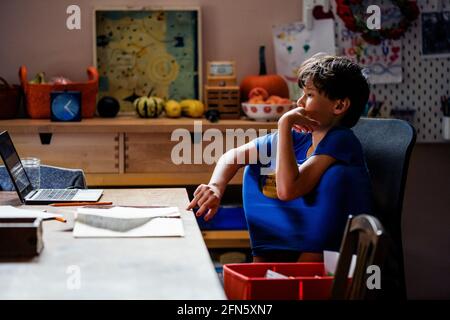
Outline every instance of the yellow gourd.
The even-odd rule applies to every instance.
[[[204,106],[202,102],[198,100],[192,99],[185,99],[187,100],[182,100],[180,103],[183,115],[184,115],[195,118],[202,117],[204,112]]]

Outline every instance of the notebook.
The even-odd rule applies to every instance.
[[[104,190],[96,189],[89,189],[85,190],[75,189],[33,189],[31,183],[10,137],[7,131],[5,131],[0,134],[0,155],[8,172],[18,195],[22,203],[29,204],[47,204],[55,202],[64,202],[79,201],[94,202],[99,200]]]

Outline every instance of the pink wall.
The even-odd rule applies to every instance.
[[[159,0],[135,1],[101,0],[90,1],[86,0],[14,0],[0,0],[0,75],[13,83],[19,83],[17,74],[20,64],[27,65],[30,80],[38,71],[45,71],[48,77],[59,74],[64,75],[74,80],[84,80],[86,76],[86,66],[93,64],[93,8],[109,6],[149,6],[153,5],[178,6],[201,6],[202,15],[203,67],[210,60],[236,60],[239,81],[246,74],[255,74],[259,71],[258,64],[258,47],[263,44],[267,46],[266,53],[269,74],[275,72],[271,29],[272,25],[301,20],[301,0]],[[71,4],[78,4],[81,9],[81,30],[66,30],[66,8]]]

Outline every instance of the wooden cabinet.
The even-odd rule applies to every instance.
[[[195,150],[193,142],[190,146],[190,154],[188,163],[174,163],[173,158],[178,157],[178,153],[173,154],[173,150],[180,141],[171,141],[171,133],[125,133],[125,173],[157,173],[178,174],[203,173],[212,171],[213,166],[204,163],[198,164],[194,163]]]
[[[98,133],[94,135],[87,133],[67,133],[61,132],[49,134],[44,139],[37,133],[18,133],[12,132],[11,136],[18,153],[21,158],[33,156],[39,158],[43,164],[72,168],[82,168],[86,174],[95,173],[119,173],[119,135],[115,133]],[[42,140],[47,138],[47,142]]]
[[[276,122],[259,122],[243,120],[222,120],[216,123],[211,123],[205,120],[185,118],[173,119],[162,118],[158,119],[143,119],[132,117],[121,116],[113,119],[100,118],[86,119],[76,123],[63,123],[46,120],[26,119],[0,120],[0,130],[8,130],[21,157],[32,156],[40,158],[43,164],[72,168],[82,168],[86,174],[88,185],[92,187],[121,186],[158,186],[171,185],[175,186],[194,185],[208,182],[215,165],[214,161],[205,162],[202,153],[213,140],[204,138],[204,134],[210,129],[223,133],[223,153],[232,146],[238,146],[256,137],[276,128]],[[190,148],[190,163],[175,164],[172,154],[175,146],[179,143],[179,139],[171,139],[173,132],[179,128],[189,134]],[[239,185],[243,180],[240,172],[230,183]],[[218,160],[219,154],[213,157]]]
[[[45,120],[26,119],[0,120],[0,131],[8,130],[21,157],[34,156],[42,159],[40,163],[71,168],[80,168],[84,170],[89,187],[165,186],[177,186],[196,185],[208,182],[215,165],[214,161],[208,164],[203,161],[196,163],[195,158],[203,160],[202,153],[213,140],[203,136],[210,128],[222,134],[222,151],[245,143],[276,128],[276,122],[260,122],[240,120],[221,120],[216,123],[188,118],[172,119],[145,119],[121,116],[113,119],[94,118],[75,123],[62,123]],[[249,248],[249,236],[247,231],[204,231],[203,236],[208,247],[213,248]],[[173,148],[180,142],[171,140],[172,134],[178,128],[189,134],[191,163],[175,164],[172,157]],[[242,172],[239,172],[230,184],[242,184]]]

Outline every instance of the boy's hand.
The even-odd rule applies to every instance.
[[[307,115],[306,109],[302,107],[298,107],[287,112],[280,118],[278,122],[278,126],[288,126],[289,128],[293,128],[297,131],[307,132],[311,132],[319,126],[320,124],[318,121],[311,118]]]
[[[204,220],[207,221],[214,217],[219,208],[220,203],[222,195],[222,193],[219,188],[214,184],[210,184],[206,185],[204,184],[199,185],[194,193],[194,199],[190,203],[186,209],[189,210],[197,206],[200,207],[196,213],[197,217],[201,216],[206,213]]]

